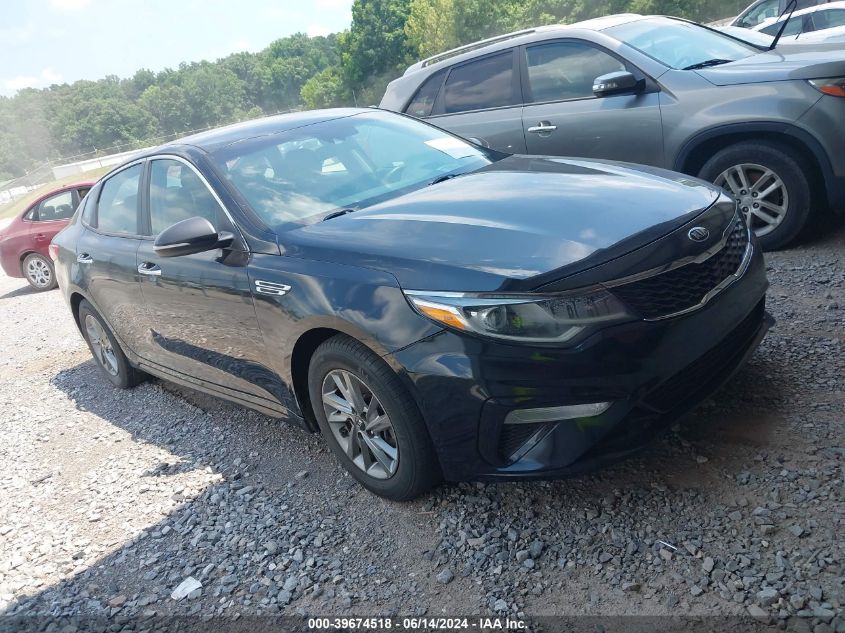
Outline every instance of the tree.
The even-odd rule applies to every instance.
[[[404,26],[410,14],[410,0],[354,0],[352,8],[352,22],[350,30],[341,40],[341,62],[345,80],[353,88],[366,86],[374,77],[382,75],[386,71],[393,71],[409,61],[413,52],[409,46]]]
[[[349,90],[344,83],[340,69],[336,66],[332,66],[315,75],[304,84],[301,91],[301,98],[304,106],[309,109],[344,106],[352,104],[352,98]]]

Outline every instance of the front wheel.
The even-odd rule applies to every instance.
[[[310,401],[322,433],[330,447],[346,470],[366,488],[378,496],[397,501],[410,500],[430,490],[441,478],[438,462],[423,419],[414,401],[397,376],[381,359],[362,344],[346,336],[339,335],[329,339],[319,346],[311,359],[308,378]]]
[[[46,291],[57,287],[57,283],[54,268],[52,264],[48,259],[41,255],[36,253],[31,253],[25,257],[22,263],[22,270],[27,281],[36,291]]]
[[[758,142],[741,142],[718,151],[702,168],[698,176],[721,187],[736,198],[749,226],[753,230],[764,250],[770,251],[782,248],[795,241],[806,225],[811,213],[811,194],[808,176],[800,166],[798,157],[787,147],[772,143]]]

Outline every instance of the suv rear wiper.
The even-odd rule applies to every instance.
[[[733,60],[714,58],[697,63],[683,68],[683,70],[694,70],[729,63],[735,60]]]
[[[324,217],[321,221],[325,221],[351,213],[357,210],[353,208],[345,208],[330,213]]]

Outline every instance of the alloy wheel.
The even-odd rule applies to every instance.
[[[95,357],[103,368],[111,375],[117,376],[119,371],[119,367],[116,355],[109,338],[104,329],[97,319],[90,314],[85,317],[85,328]]]
[[[27,262],[25,268],[26,275],[32,284],[39,288],[46,288],[52,283],[52,272],[48,264],[38,257],[31,257]]]
[[[786,216],[789,204],[788,190],[781,177],[770,168],[758,164],[744,163],[730,167],[719,175],[715,180],[716,184],[735,196],[750,228],[760,237],[772,232],[781,224]]]
[[[338,369],[330,371],[325,377],[322,384],[322,400],[327,421],[334,438],[347,456],[359,469],[375,479],[387,479],[395,474],[399,463],[399,450],[393,425],[379,400],[370,388],[352,372]]]

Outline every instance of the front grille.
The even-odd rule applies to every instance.
[[[658,319],[684,311],[699,305],[708,293],[739,269],[748,244],[748,232],[741,217],[737,218],[723,248],[701,263],[692,263],[636,281],[615,287],[611,291],[644,319]]]
[[[765,303],[762,299],[748,316],[722,341],[691,364],[650,392],[643,400],[643,404],[652,411],[669,412],[699,398],[704,394],[709,393],[726,379],[745,355],[760,329],[764,317]]]

